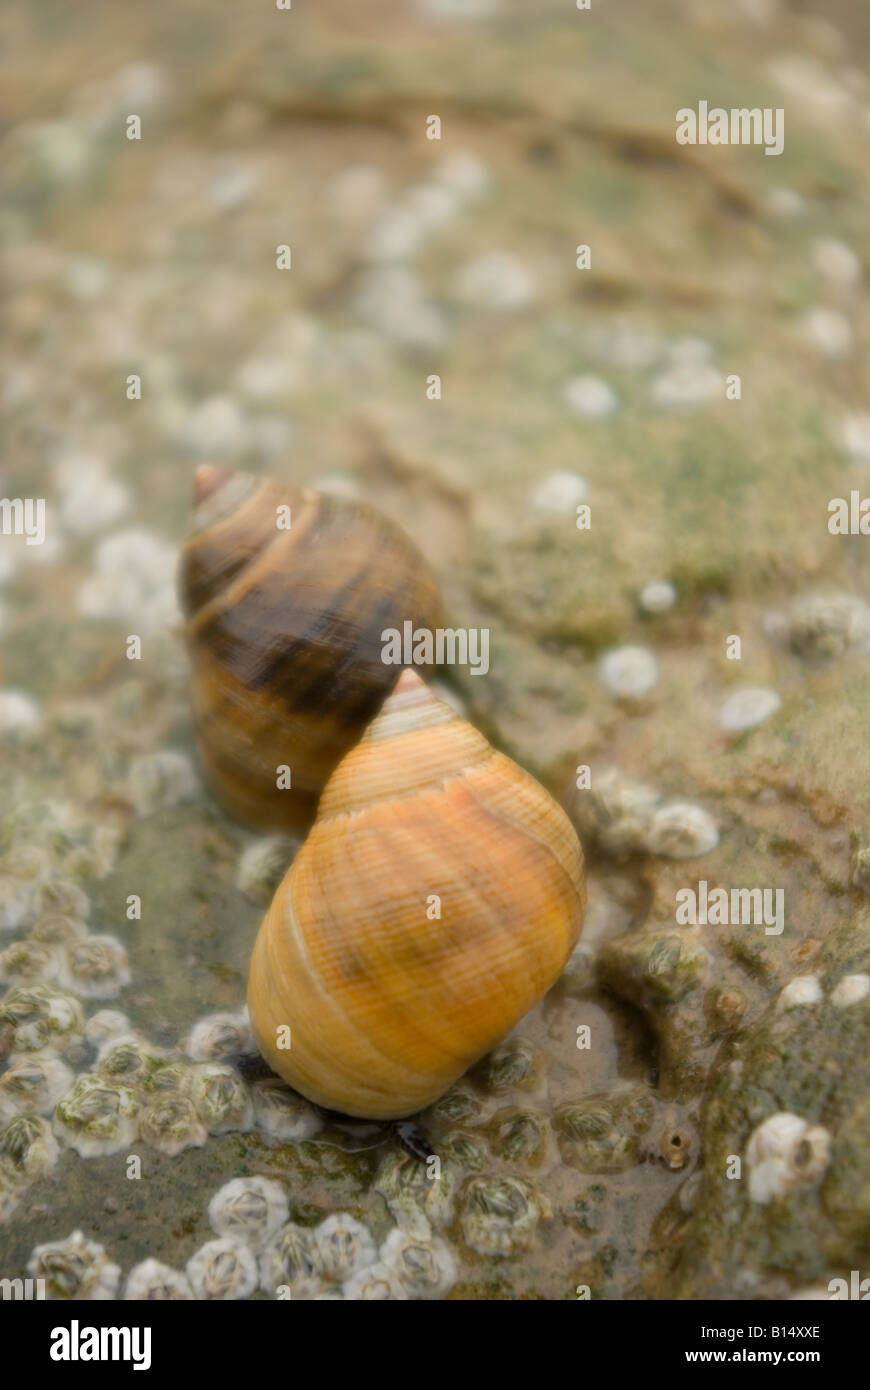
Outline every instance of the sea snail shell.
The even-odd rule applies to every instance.
[[[432,1102],[509,1031],[557,979],[577,939],[585,910],[583,859],[577,836],[564,812],[539,784],[430,692],[414,672],[407,670],[360,742],[342,761],[323,792],[316,822],[279,887],[257,937],[250,967],[248,1002],[254,1036],[269,1065],[308,1099],[346,1114],[383,1119],[410,1115]],[[432,894],[440,897],[440,918],[431,919]]]
[[[398,527],[364,504],[282,484],[274,480],[202,466],[195,475],[193,528],[180,553],[179,592],[186,619],[185,636],[191,660],[193,718],[204,776],[220,802],[239,819],[259,829],[303,831],[311,824],[321,792],[335,766],[357,741],[397,680],[399,669],[382,661],[382,631],[407,621],[433,630],[444,622],[438,586],[421,555]],[[290,767],[290,787],[278,786],[278,768]]]

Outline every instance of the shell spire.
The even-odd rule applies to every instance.
[[[322,789],[336,765],[358,739],[396,682],[398,669],[383,660],[383,631],[411,620],[416,627],[437,628],[443,620],[440,592],[428,566],[409,538],[393,523],[362,503],[290,486],[268,478],[202,465],[195,474],[193,525],[181,552],[178,582],[192,671],[193,718],[203,773],[219,800],[234,815],[256,828],[302,832],[311,824]]]
[[[342,760],[324,791],[315,825],[282,882],[257,937],[250,968],[248,1004],[257,1044],[273,1069],[310,1100],[350,1115],[396,1119],[429,1105],[518,1022],[556,980],[577,940],[586,906],[580,843],[565,813],[541,786],[431,692],[414,672],[406,671],[357,746]]]

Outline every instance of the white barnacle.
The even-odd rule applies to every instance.
[[[847,317],[838,311],[822,306],[817,306],[808,310],[801,320],[801,332],[804,339],[809,345],[831,358],[839,358],[848,352],[852,345],[854,336],[852,327]]]
[[[253,1046],[247,1008],[236,1013],[222,1012],[207,1015],[194,1024],[182,1045],[186,1054],[195,1062],[209,1062],[252,1051]]]
[[[180,1272],[153,1258],[149,1258],[132,1268],[127,1278],[122,1296],[125,1301],[143,1300],[158,1301],[192,1300],[194,1296],[189,1280]]]
[[[667,408],[688,408],[699,405],[724,394],[724,375],[708,362],[696,361],[683,361],[670,366],[653,382],[651,390],[652,398],[657,405]]]
[[[67,944],[62,953],[60,969],[60,984],[81,998],[115,998],[130,982],[131,976],[126,948],[112,935],[91,935]]]
[[[626,645],[608,650],[598,663],[597,671],[598,679],[608,692],[620,699],[641,700],[654,688],[658,679],[658,667],[655,656],[648,648],[637,645]]]
[[[60,458],[53,469],[53,481],[59,500],[59,513],[65,528],[75,535],[85,535],[102,530],[117,520],[129,507],[130,495],[126,484],[114,476],[103,458],[77,451]],[[104,270],[102,263],[76,262],[70,269],[74,284],[82,288],[99,283],[100,272]]]
[[[32,731],[38,727],[41,716],[36,702],[27,694],[17,690],[5,689],[0,691],[0,736],[15,735]]]
[[[159,1091],[140,1114],[139,1132],[142,1139],[153,1147],[171,1156],[175,1156],[187,1148],[204,1146],[207,1140],[207,1131],[191,1099],[173,1090]]]
[[[842,288],[849,288],[858,284],[862,276],[861,262],[854,250],[841,240],[829,237],[816,239],[812,246],[812,265],[819,275],[833,285]]]
[[[82,920],[88,917],[90,910],[90,901],[86,892],[71,879],[61,876],[52,876],[38,886],[36,897],[36,909],[39,917],[60,915]]]
[[[128,1147],[135,1140],[138,1130],[139,1101],[134,1091],[126,1086],[112,1084],[96,1074],[83,1072],[77,1079],[72,1089],[57,1105],[54,1119],[55,1133],[84,1158],[97,1157],[116,1153]]]
[[[260,836],[246,846],[240,854],[236,869],[235,882],[240,891],[253,902],[264,905],[269,903],[280,881],[290,864],[298,843],[283,835]]]
[[[490,171],[487,165],[480,157],[469,151],[456,151],[442,158],[435,167],[434,176],[438,182],[449,188],[463,198],[479,197],[487,191],[491,181]]]
[[[336,1213],[328,1217],[315,1229],[314,1239],[325,1273],[340,1282],[344,1282],[376,1262],[378,1255],[377,1247],[367,1227],[348,1213]]]
[[[776,1006],[778,1010],[787,1010],[798,1006],[815,1004],[821,1001],[823,997],[823,993],[819,979],[814,975],[794,977],[782,990],[777,999]]]
[[[342,1285],[343,1299],[355,1301],[408,1301],[410,1296],[394,1268],[381,1260],[359,1271]]]
[[[83,616],[99,620],[130,619],[137,623],[137,631],[152,631],[174,620],[178,612],[174,581],[176,556],[174,547],[157,535],[140,528],[129,528],[114,533],[101,541],[95,550],[95,571],[83,581],[77,596],[78,610]]]
[[[675,586],[668,580],[653,580],[644,585],[639,595],[639,604],[644,611],[653,614],[659,614],[666,611],[672,607],[676,601],[677,593]]]
[[[752,1201],[766,1206],[772,1199],[785,1196],[793,1187],[814,1182],[823,1174],[828,1165],[831,1139],[830,1131],[819,1125],[811,1126],[808,1121],[790,1112],[778,1112],[766,1120],[753,1131],[748,1143],[746,1156],[749,1167],[749,1194]]]
[[[4,1178],[13,1186],[26,1187],[51,1172],[57,1162],[59,1148],[48,1121],[41,1116],[30,1114],[18,1114],[0,1133],[0,1179]]]
[[[33,918],[35,908],[36,886],[31,882],[4,875],[0,877],[0,930],[13,931]]]
[[[457,1280],[457,1267],[446,1243],[439,1237],[425,1237],[396,1228],[388,1236],[381,1248],[381,1261],[394,1272],[410,1298],[434,1300],[443,1297]]]
[[[276,1298],[279,1290],[288,1289],[292,1299],[308,1299],[321,1292],[324,1269],[322,1258],[312,1231],[288,1221],[271,1237],[260,1258],[260,1287],[265,1292]]]
[[[119,1266],[109,1260],[102,1245],[86,1239],[80,1230],[75,1230],[66,1240],[46,1243],[35,1247],[27,1266],[28,1275],[45,1281],[46,1298],[101,1301],[115,1299],[121,1272]]]
[[[646,848],[652,853],[663,857],[677,859],[692,858],[707,854],[717,846],[719,838],[717,827],[708,813],[702,808],[692,803],[680,801],[671,801],[663,804],[653,812],[646,837]]]
[[[254,1255],[242,1241],[228,1237],[224,1237],[206,1243],[188,1262],[186,1269],[188,1279],[196,1297],[201,1299],[229,1301],[248,1298],[254,1291],[257,1285],[257,1265]]]
[[[60,913],[53,913],[42,917],[35,922],[28,935],[30,941],[49,946],[64,945],[86,936],[88,932],[87,922],[79,918]]]
[[[595,772],[590,791],[575,798],[574,810],[580,821],[580,828],[598,841],[602,849],[613,855],[635,852],[644,849],[653,814],[660,801],[660,795],[655,789],[637,781],[617,767],[609,767]]]
[[[456,291],[459,298],[469,304],[482,309],[500,312],[515,312],[526,308],[535,297],[535,281],[525,265],[514,253],[496,250],[484,253],[465,265],[460,272],[456,284]]]
[[[110,1081],[134,1087],[143,1084],[150,1075],[164,1063],[166,1055],[162,1049],[158,1048],[136,1033],[110,1034],[99,1047],[94,1070],[102,1077]]]
[[[781,707],[781,698],[775,690],[765,687],[745,687],[733,692],[723,702],[719,711],[719,723],[721,728],[728,733],[739,733],[760,725]]]
[[[440,311],[427,300],[423,285],[418,275],[405,264],[392,263],[374,267],[362,276],[355,300],[355,311],[374,329],[386,337],[402,343],[427,347],[442,341],[445,335],[445,325]]]
[[[182,1082],[185,1093],[189,1095],[209,1133],[215,1135],[236,1131],[246,1131],[252,1127],[253,1111],[251,1100],[242,1078],[231,1066],[220,1063],[201,1063],[190,1067]]]
[[[830,1000],[838,1008],[848,1007],[866,998],[870,992],[870,975],[863,973],[843,975],[831,993]]]
[[[569,410],[574,414],[588,418],[597,419],[613,415],[619,404],[619,400],[615,392],[605,380],[595,376],[587,375],[570,379],[564,390],[564,400]]]
[[[546,475],[537,486],[531,495],[531,505],[534,511],[542,514],[561,515],[570,515],[574,513],[578,504],[585,500],[587,493],[587,484],[585,479],[578,474],[567,470],[557,470]]]
[[[148,815],[158,810],[173,808],[193,798],[199,790],[199,781],[192,761],[186,754],[174,749],[162,749],[135,759],[131,765],[127,781],[127,796],[139,815]]]
[[[261,1250],[276,1232],[288,1221],[289,1211],[287,1196],[282,1186],[273,1180],[258,1176],[233,1179],[227,1183],[212,1197],[208,1207],[209,1222],[217,1235],[237,1237],[255,1251]]]
[[[288,1087],[278,1077],[268,1077],[254,1083],[251,1092],[256,1126],[265,1134],[282,1142],[302,1142],[313,1138],[323,1127],[323,1119],[310,1103]]]
[[[247,444],[247,422],[237,403],[230,394],[217,394],[202,400],[186,417],[179,433],[179,440],[195,454],[202,456],[213,456],[226,459],[243,452]]]
[[[58,949],[35,941],[17,941],[0,953],[0,983],[11,984],[29,984],[40,980],[47,981],[56,979],[60,969],[60,961]]]
[[[89,1018],[85,1025],[85,1037],[93,1045],[99,1048],[109,1040],[118,1038],[131,1033],[131,1026],[127,1015],[117,1010],[101,1009]]]
[[[785,634],[790,645],[800,656],[812,659],[830,659],[842,657],[850,652],[867,653],[870,649],[870,606],[862,599],[854,595],[838,591],[830,592],[811,592],[800,597],[792,605],[786,624]],[[870,416],[868,416],[868,458],[870,458]]]
[[[10,1051],[24,1053],[43,1051],[46,1047],[63,1051],[73,1040],[82,1037],[84,1023],[81,1007],[77,999],[51,985],[41,983],[36,985],[16,987],[9,991],[0,1003],[0,1050],[4,1044]]]
[[[36,845],[17,842],[0,859],[0,930],[13,930],[25,924],[36,915],[36,900],[39,887],[51,871],[52,861],[46,850]]]
[[[28,1055],[13,1062],[0,1079],[0,1119],[20,1113],[50,1115],[58,1101],[70,1090],[74,1080],[73,1072],[63,1061],[49,1053]]]

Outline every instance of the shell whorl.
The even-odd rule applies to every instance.
[[[181,554],[179,589],[186,620],[185,635],[192,662],[194,723],[205,776],[221,801],[236,815],[256,827],[304,830],[312,819],[321,790],[338,761],[358,739],[397,680],[398,668],[383,663],[381,631],[410,619],[416,626],[437,627],[444,621],[437,584],[413,543],[392,523],[364,504],[250,475],[203,466],[196,476],[193,526]],[[291,789],[278,789],[275,770],[284,764],[291,768]],[[290,507],[290,528],[277,527],[278,509]]]
[[[586,903],[581,850],[568,818],[540,785],[426,689],[415,674],[406,672],[363,739],[340,764],[324,793],[316,823],[276,894],[258,935],[251,963],[248,999],[253,1028],[264,1057],[292,1085],[317,1103],[355,1115],[389,1119],[413,1113],[433,1101],[511,1029],[557,979],[579,935]],[[290,1026],[290,1050],[277,1048],[278,1028]],[[426,915],[432,894],[440,898],[440,919]]]

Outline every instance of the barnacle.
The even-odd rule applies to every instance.
[[[142,1111],[139,1122],[139,1131],[141,1138],[154,1147],[171,1156],[175,1156],[186,1148],[203,1146],[207,1139],[207,1132],[191,1099],[174,1091],[170,1090],[157,1095]]]
[[[60,979],[63,986],[78,996],[88,998],[114,998],[131,980],[126,948],[114,937],[107,935],[93,935],[67,944],[62,954]]]
[[[540,1219],[552,1215],[549,1203],[540,1191],[527,1180],[507,1176],[496,1178],[479,1177],[468,1179],[463,1192],[460,1222],[464,1240],[469,1247],[481,1254],[506,1256],[529,1248],[533,1242]]]
[[[72,1091],[58,1103],[55,1113],[55,1131],[83,1157],[94,1157],[115,1153],[129,1146],[135,1139],[138,1127],[139,1102],[134,1091],[126,1086],[112,1084],[96,1073],[84,1073],[78,1077]]]
[[[557,1133],[563,1161],[586,1172],[599,1173],[616,1173],[626,1171],[641,1161],[641,1137],[652,1124],[655,1109],[652,1097],[643,1087],[630,1087],[606,1094],[593,1096],[559,1107],[553,1118],[553,1126]]]
[[[257,1285],[257,1267],[255,1257],[243,1242],[230,1238],[221,1238],[207,1243],[189,1260],[186,1269],[187,1276],[197,1298],[222,1301],[245,1299],[253,1292]]]
[[[827,1169],[830,1154],[831,1136],[828,1130],[819,1125],[810,1125],[806,1119],[789,1112],[778,1112],[767,1119],[754,1130],[749,1139],[746,1156],[749,1167],[749,1196],[755,1202],[765,1205],[773,1199],[784,1196],[794,1187],[815,1182]]]
[[[441,1297],[456,1283],[457,1273],[455,1262],[445,1242],[441,1238],[408,1233],[396,1227],[389,1235],[381,1248],[381,1261],[394,1272],[412,1299],[436,1299]]]
[[[232,1067],[219,1063],[204,1063],[191,1066],[182,1083],[186,1094],[190,1096],[202,1120],[210,1134],[221,1134],[235,1130],[245,1131],[251,1128],[253,1112],[251,1100],[240,1076]]]
[[[19,1114],[0,1133],[0,1178],[6,1177],[12,1185],[28,1186],[51,1171],[57,1162],[59,1150],[48,1121],[40,1116],[29,1114]]]
[[[74,1039],[81,1036],[84,1024],[81,1006],[75,998],[48,984],[14,987],[0,1003],[0,1057],[6,1051],[33,1052],[52,1047],[62,1050]]]
[[[123,1300],[142,1300],[157,1301],[192,1300],[194,1296],[189,1280],[179,1272],[153,1258],[149,1258],[132,1268],[124,1285]]]
[[[336,1213],[326,1218],[314,1231],[314,1239],[324,1272],[342,1283],[376,1262],[378,1253],[376,1245],[367,1227],[348,1213]]]
[[[255,1082],[251,1089],[255,1121],[258,1128],[268,1135],[284,1142],[300,1142],[310,1139],[323,1128],[323,1121],[319,1113],[312,1105],[277,1078],[270,1077]]]
[[[279,1297],[279,1290],[289,1290],[291,1298],[309,1298],[321,1291],[324,1268],[323,1260],[313,1232],[289,1221],[271,1238],[260,1258],[260,1288],[274,1297]]]
[[[190,1058],[197,1062],[217,1061],[223,1058],[252,1051],[252,1043],[247,1009],[235,1014],[225,1012],[212,1014],[201,1019],[194,1025],[183,1044],[183,1049]]]
[[[12,944],[0,953],[0,983],[13,984],[27,984],[42,980],[47,981],[57,978],[60,965],[57,949],[32,941],[20,941]]]
[[[11,1064],[0,1080],[0,1117],[17,1113],[27,1113],[49,1115],[59,1099],[69,1091],[74,1079],[71,1069],[57,1057],[47,1053],[24,1056]]]
[[[100,1047],[94,1069],[106,1080],[134,1087],[144,1084],[148,1077],[164,1063],[166,1054],[135,1033],[120,1035],[111,1034]]]
[[[220,1236],[230,1236],[240,1239],[253,1250],[260,1250],[287,1221],[289,1214],[288,1201],[283,1188],[276,1181],[257,1176],[237,1178],[224,1185],[211,1199],[208,1209],[209,1220],[214,1231]]]
[[[120,1277],[120,1268],[109,1260],[102,1245],[86,1239],[80,1230],[76,1230],[64,1241],[51,1242],[36,1246],[31,1255],[27,1268],[28,1273],[35,1278],[45,1280],[46,1297],[54,1299],[68,1299],[107,1300],[115,1298]]]
[[[453,1214],[455,1187],[454,1171],[446,1164],[441,1165],[438,1173],[412,1155],[401,1151],[387,1156],[381,1166],[374,1182],[375,1190],[383,1196],[392,1215],[403,1229],[428,1232],[429,1228],[440,1229],[447,1225]]]
[[[131,1033],[131,1027],[128,1017],[120,1011],[109,1009],[101,1009],[89,1018],[85,1025],[85,1036],[89,1042],[99,1049],[105,1044],[108,1039],[117,1039]]]
[[[507,1107],[496,1112],[489,1126],[493,1149],[499,1156],[512,1162],[524,1161],[532,1164],[540,1162],[546,1154],[547,1144],[547,1130],[544,1117],[534,1111],[517,1107]]]

